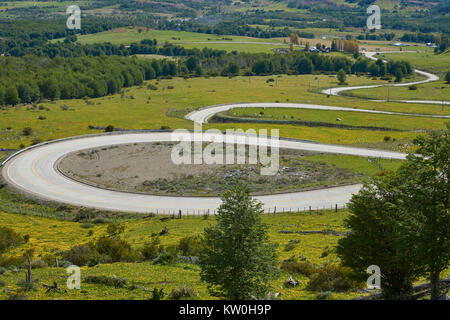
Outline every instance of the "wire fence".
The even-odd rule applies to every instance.
[[[347,209],[347,205],[343,204],[336,204],[327,206],[287,207],[264,207],[264,214],[270,215],[285,214],[303,213],[310,214],[314,214],[328,212],[335,212],[344,211]],[[152,210],[149,214],[159,216],[169,216],[176,217],[180,218],[184,216],[201,216],[218,215],[218,209],[165,209],[161,208]]]

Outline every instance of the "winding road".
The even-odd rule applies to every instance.
[[[69,179],[58,171],[57,164],[67,154],[87,149],[124,144],[158,142],[176,142],[185,139],[208,142],[221,138],[217,133],[196,134],[187,132],[176,136],[168,132],[124,132],[120,133],[92,135],[69,138],[43,143],[20,151],[2,162],[2,175],[10,186],[25,193],[39,198],[78,206],[95,208],[105,210],[141,213],[177,213],[179,209],[185,214],[213,213],[220,204],[220,199],[211,197],[177,197],[137,194],[107,190],[94,187]],[[360,190],[361,184],[309,191],[261,196],[255,197],[263,202],[265,212],[300,210],[332,207],[345,205],[354,193]],[[265,103],[247,103],[215,106],[200,109],[187,115],[186,118],[197,123],[206,123],[214,114],[234,108],[255,107],[302,108],[307,109],[345,111],[430,117],[441,117],[450,118],[450,116],[434,116],[329,106],[305,104]],[[278,143],[281,148],[389,159],[405,159],[406,154],[388,151],[322,144],[297,140],[282,140]],[[246,144],[271,145],[266,139],[255,140],[247,139]],[[433,74],[424,82],[435,81]],[[337,94],[342,91],[337,88],[331,90]],[[236,134],[232,139],[238,141]]]
[[[361,86],[343,87],[331,88],[322,90],[322,94],[328,94],[334,96],[339,96],[342,92],[361,89],[369,89],[389,86],[394,87],[403,87],[427,83],[437,81],[439,80],[439,77],[431,73],[415,69],[413,71],[416,73],[426,77],[426,79],[419,81],[406,83],[392,84],[373,85]],[[415,103],[423,104],[427,104],[450,105],[450,101],[426,100],[389,100],[392,102]],[[371,52],[367,52],[365,56],[373,60],[377,60],[376,56],[377,52]],[[370,100],[368,101],[381,102],[387,102],[387,100]],[[378,54],[390,53],[394,53],[392,52],[378,52]],[[399,53],[406,53],[412,51],[402,51]],[[385,62],[387,60],[382,60]]]

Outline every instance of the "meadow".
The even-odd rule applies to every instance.
[[[147,83],[155,86],[158,90],[151,90],[146,85],[128,88],[121,94],[92,99],[62,100],[39,103],[37,107],[26,105],[1,110],[0,125],[0,148],[9,148],[16,149],[38,141],[43,141],[72,136],[99,132],[88,127],[107,126],[112,124],[115,128],[134,129],[159,129],[164,126],[174,129],[178,128],[191,129],[193,124],[184,118],[184,115],[200,107],[227,103],[250,102],[297,102],[394,111],[430,114],[446,114],[436,106],[394,103],[361,102],[358,98],[344,97],[330,97],[312,91],[337,85],[336,76],[324,76],[305,75],[303,76],[274,76],[274,82],[266,82],[273,77],[202,78],[154,80]],[[316,128],[288,125],[246,124],[207,124],[204,128],[217,128],[223,130],[227,128],[257,129],[264,128],[279,128],[281,136],[311,140],[327,143],[351,145],[357,143],[382,143],[385,136],[384,132],[365,130],[354,130],[320,127]],[[349,76],[347,81],[350,85],[375,84],[383,82],[362,77]],[[397,140],[413,138],[418,133],[404,132],[393,132],[388,135]],[[22,130],[30,126],[34,132],[30,135],[24,135]]]
[[[83,278],[89,275],[105,275],[111,277],[115,276],[127,279],[132,284],[150,289],[161,288],[167,293],[178,286],[187,285],[193,287],[198,294],[197,299],[214,299],[209,294],[204,283],[200,281],[198,266],[184,263],[163,266],[147,262],[141,263],[122,263],[104,264],[81,268],[82,278],[81,290],[73,290],[66,293],[59,291],[47,294],[41,286],[35,291],[29,291],[25,294],[31,299],[149,299],[152,294],[138,288],[116,288],[100,284],[83,283]],[[347,211],[339,210],[339,212],[326,211],[309,213],[300,213],[269,215],[262,216],[269,229],[270,241],[278,245],[277,252],[279,261],[294,257],[305,257],[309,262],[319,265],[336,260],[336,256],[331,250],[337,243],[339,236],[315,234],[310,235],[288,234],[279,233],[280,230],[321,230],[330,229],[344,232],[343,221],[348,215]],[[36,257],[46,259],[73,246],[89,242],[106,233],[106,225],[95,224],[88,228],[81,223],[5,213],[0,213],[0,225],[10,227],[21,234],[30,236],[30,241],[36,249]],[[159,237],[163,245],[176,245],[181,238],[202,233],[203,229],[216,223],[214,217],[201,217],[185,217],[181,219],[172,219],[162,222],[160,217],[124,220],[120,221],[126,228],[122,238],[126,240],[135,248],[141,248],[145,242],[151,241],[151,233],[159,232],[166,226],[170,235]],[[295,277],[303,283],[296,288],[286,288],[283,284],[290,275],[283,271],[278,279],[272,282],[274,292],[281,292],[283,299],[314,299],[319,292],[305,290],[308,278],[300,276]],[[64,268],[46,267],[33,269],[33,275],[42,284],[52,284],[55,280],[60,288],[65,288],[67,276]],[[0,278],[10,290],[18,289],[18,279],[23,278],[23,272],[6,271]],[[362,295],[356,291],[345,293],[332,293],[332,299],[346,299]],[[300,241],[293,249],[286,249],[286,245],[292,240]],[[8,298],[3,289],[0,293],[0,299]],[[17,248],[10,253],[19,255],[21,248]],[[329,252],[326,256],[323,251]]]

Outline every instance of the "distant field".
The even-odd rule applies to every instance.
[[[387,100],[388,98],[392,100],[425,100],[450,101],[450,85],[443,80],[445,73],[450,70],[450,52],[437,55],[429,49],[427,51],[383,54],[380,56],[389,60],[398,60],[409,61],[414,68],[434,73],[440,76],[441,80],[435,82],[417,85],[417,90],[411,90],[407,87],[382,87],[370,89],[353,90],[341,93],[345,95],[358,97],[366,99]],[[443,108],[448,110],[448,106]],[[439,106],[434,107],[439,109]]]
[[[265,39],[240,36],[220,36],[216,35],[192,32],[166,30],[142,29],[140,33],[137,28],[120,28],[109,31],[86,35],[79,36],[78,41],[84,44],[88,44],[105,42],[109,42],[115,44],[130,44],[134,42],[138,42],[145,39],[157,39],[160,45],[167,41],[173,43],[182,43],[205,42],[209,41],[213,42],[220,41],[255,42],[281,42],[274,39]]]
[[[436,82],[417,85],[417,90],[411,90],[407,87],[382,87],[370,89],[365,89],[348,91],[343,93],[345,95],[349,95],[363,98],[381,100],[387,100],[388,95],[390,100],[415,100],[426,99],[424,100],[450,101],[450,84],[448,84],[444,81],[438,81]],[[443,108],[449,109],[448,105]],[[437,104],[435,108],[440,108]]]
[[[450,71],[450,52],[445,53],[437,55],[429,49],[428,51],[397,53],[392,53],[384,54],[385,58],[392,60],[401,60],[408,61],[416,68],[427,71],[442,75],[448,71]],[[405,50],[415,50],[409,48]]]
[[[450,119],[445,119],[429,118],[392,115],[374,114],[354,112],[343,112],[299,109],[281,108],[236,108],[225,113],[234,117],[240,117],[262,119],[293,121],[299,121],[320,122],[353,126],[367,126],[381,128],[385,128],[405,130],[412,130],[445,128],[445,123],[450,121]],[[342,119],[339,122],[335,119]]]
[[[111,124],[117,128],[136,129],[158,129],[162,126],[169,126],[173,129],[178,128],[192,128],[192,123],[182,117],[187,113],[200,107],[224,103],[253,102],[298,102],[406,112],[446,114],[434,106],[395,103],[385,104],[372,102],[363,102],[359,99],[344,97],[330,97],[326,95],[312,92],[313,89],[337,86],[336,76],[323,76],[305,75],[303,76],[276,76],[274,82],[266,82],[272,77],[239,77],[231,79],[221,77],[213,78],[194,78],[185,80],[180,78],[148,82],[156,86],[158,90],[149,90],[146,86],[127,88],[122,98],[120,94],[100,98],[85,100],[66,100],[42,103],[49,111],[33,109],[28,106],[20,106],[3,110],[0,119],[0,148],[18,148],[22,145],[27,146],[35,139],[45,140],[98,132],[88,129],[88,125],[105,127]],[[221,129],[232,128],[280,128],[281,136],[306,139],[329,143],[345,144],[382,142],[386,133],[364,130],[348,130],[322,127],[316,128],[288,125],[244,124],[210,124],[205,127],[213,127]],[[347,82],[351,85],[373,84],[381,83],[364,77],[349,76]],[[393,132],[389,134],[398,140],[411,138],[417,134],[406,132]],[[21,132],[26,126],[34,129],[34,136],[24,136]],[[64,111],[59,107],[65,103],[70,109]],[[44,116],[46,120],[39,120],[39,116]]]

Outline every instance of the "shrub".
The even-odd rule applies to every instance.
[[[43,142],[41,139],[37,138],[35,138],[34,140],[33,138],[31,145],[35,145],[39,144]]]
[[[41,115],[41,116],[38,117],[38,120],[46,120],[46,117]]]
[[[387,142],[391,141],[391,137],[389,136],[385,136],[383,140],[385,141],[383,142]]]
[[[298,262],[294,259],[290,259],[282,262],[281,267],[282,270],[290,274],[299,274],[308,277],[310,277],[316,272],[317,268],[312,264],[308,262]]]
[[[198,256],[203,249],[204,247],[203,239],[198,235],[194,236],[192,236],[183,238],[179,240],[178,249],[178,250],[182,256]]]
[[[45,261],[41,259],[37,259],[37,260],[32,261],[31,266],[32,269],[43,268],[49,267],[48,266],[48,265]]]
[[[16,232],[12,229],[7,227],[0,226],[0,253],[5,253],[8,249],[13,248],[22,244],[25,242],[22,236]]]
[[[155,264],[159,264],[166,265],[174,264],[178,259],[175,253],[166,251],[164,251],[155,259],[153,260]]]
[[[172,290],[168,297],[171,300],[176,300],[192,297],[197,295],[194,289],[190,286],[181,286]]]
[[[13,256],[0,255],[0,267],[2,267],[10,269],[14,267],[19,267],[23,265],[23,260],[21,257]]]
[[[73,247],[68,251],[63,253],[63,259],[71,262],[75,265],[80,266],[85,266],[94,261],[98,261],[100,257],[99,253],[90,245],[84,244],[85,245],[80,245]],[[63,264],[61,260],[60,265]]]
[[[0,275],[4,274],[8,269],[4,268],[5,267],[0,267]]]
[[[106,231],[109,236],[117,236],[124,232],[125,230],[125,226],[121,224],[113,222],[113,223],[108,224],[107,229]]]
[[[127,279],[121,278],[116,276],[112,277],[102,276],[95,276],[89,275],[83,280],[87,283],[96,284],[101,284],[109,286],[112,286],[116,288],[123,288],[127,287]]]
[[[160,252],[161,251],[161,247],[159,246],[160,242],[159,238],[155,237],[156,238],[153,238],[151,243],[147,243],[143,245],[145,246],[141,249],[141,252],[144,258],[144,260],[152,260],[156,258]]]
[[[30,136],[34,134],[34,132],[32,128],[31,127],[27,127],[22,130],[22,134],[25,136]]]
[[[407,88],[410,90],[417,90],[417,85],[411,85]]]
[[[316,291],[324,291],[341,292],[345,292],[359,287],[359,283],[355,281],[352,274],[349,269],[336,265],[324,265],[316,270],[316,272],[310,278],[310,280],[307,286],[307,290]]]
[[[162,300],[164,297],[165,296],[164,291],[163,289],[154,288],[152,292],[152,298],[151,296],[150,300]]]
[[[114,130],[114,126],[113,125],[109,125],[105,128],[105,132],[113,132]]]
[[[132,249],[130,245],[127,241],[120,239],[116,239],[109,237],[103,236],[95,243],[95,248],[100,255],[105,255],[109,257],[112,262],[134,262],[138,261],[142,258],[142,254],[137,250]]]

